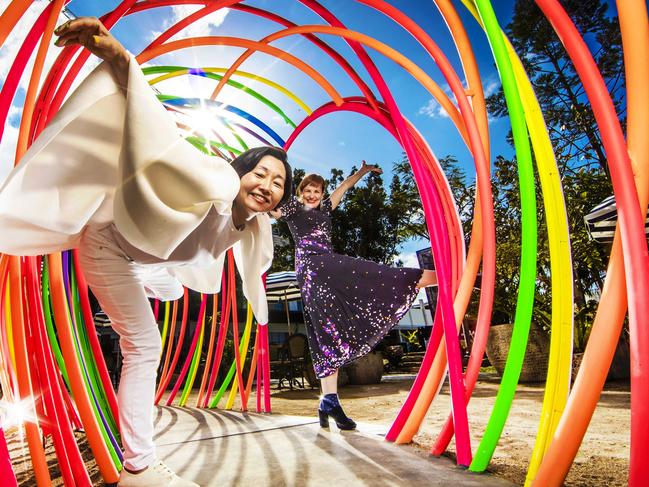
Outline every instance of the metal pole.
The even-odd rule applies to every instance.
[[[287,325],[289,337],[291,334],[290,316],[288,304],[288,300],[286,294],[286,288],[284,291],[284,299],[285,309],[287,320]]]

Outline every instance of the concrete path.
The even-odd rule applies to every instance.
[[[359,486],[385,487],[390,486],[481,486],[508,487],[514,484],[488,475],[477,475],[456,467],[448,458],[434,458],[418,453],[411,447],[395,445],[384,441],[385,428],[362,423],[356,432],[341,432],[334,426],[329,430],[320,429],[316,418],[248,413],[173,407],[158,407],[156,422],[156,441],[159,457],[181,476],[195,481],[203,487],[249,486],[253,487],[314,486],[338,487]]]

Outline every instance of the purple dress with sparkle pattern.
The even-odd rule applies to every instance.
[[[342,366],[370,352],[410,308],[418,293],[416,286],[422,275],[423,270],[411,268],[395,268],[360,259],[334,253],[331,244],[331,203],[329,199],[323,200],[319,209],[306,209],[295,197],[281,208],[282,214],[290,229],[295,245],[295,265],[304,307],[304,316],[314,368],[318,378],[326,377]]]

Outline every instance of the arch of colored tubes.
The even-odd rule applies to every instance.
[[[571,55],[594,112],[609,162],[620,222],[611,254],[606,281],[577,380],[569,391],[572,338],[572,279],[566,211],[554,155],[539,106],[519,58],[504,35],[488,0],[460,1],[484,29],[501,78],[512,125],[519,169],[523,231],[520,281],[513,336],[506,368],[488,425],[476,450],[471,449],[466,408],[476,381],[488,334],[495,278],[495,237],[489,168],[488,124],[480,76],[464,25],[450,0],[434,0],[455,42],[464,72],[458,75],[429,35],[412,19],[381,0],[356,0],[393,20],[421,44],[439,68],[454,95],[455,103],[414,63],[394,49],[343,25],[337,17],[314,0],[299,0],[326,24],[299,26],[271,12],[230,0],[207,1],[165,0],[125,0],[101,19],[109,29],[124,16],[159,7],[193,3],[203,7],[170,27],[137,56],[142,63],[162,54],[199,45],[228,45],[247,49],[231,66],[211,68],[147,67],[146,74],[161,74],[151,84],[179,75],[197,75],[216,80],[212,104],[226,84],[241,90],[280,115],[292,131],[285,142],[260,119],[228,104],[222,120],[240,147],[228,144],[221,134],[187,139],[202,150],[232,157],[247,147],[241,135],[245,133],[264,143],[272,141],[289,149],[302,131],[318,118],[340,111],[353,111],[376,121],[401,144],[410,161],[421,196],[440,284],[440,296],[431,339],[420,371],[386,438],[391,441],[408,442],[416,433],[448,370],[453,408],[431,451],[442,454],[455,433],[458,463],[478,472],[486,469],[506,421],[523,360],[532,309],[536,261],[536,214],[531,151],[540,177],[550,249],[552,280],[552,331],[548,377],[539,427],[526,484],[561,485],[579,448],[603,386],[627,308],[629,312],[632,370],[630,485],[644,485],[649,477],[640,460],[649,443],[649,336],[647,324],[649,274],[643,217],[649,203],[649,115],[645,108],[649,102],[649,31],[645,1],[618,1],[626,73],[628,118],[626,143],[606,88],[581,37],[557,0],[536,0]],[[0,257],[0,382],[8,400],[29,404],[39,419],[24,424],[37,484],[48,485],[50,480],[38,429],[52,437],[64,481],[91,485],[71,429],[83,425],[104,481],[115,482],[120,464],[116,401],[94,332],[85,282],[74,251],[37,258]],[[250,309],[239,344],[232,257],[228,256],[220,300],[212,296],[211,316],[208,320],[208,296],[203,297],[188,357],[178,356],[187,331],[188,301],[185,294],[179,326],[177,322],[179,302],[164,303],[162,367],[156,402],[173,386],[165,404],[172,404],[179,392],[182,406],[198,377],[198,357],[207,342],[207,365],[202,374],[196,406],[215,407],[232,383],[226,407],[232,407],[237,390],[245,409],[257,377],[257,410],[270,411],[266,326],[257,327],[251,371],[245,384],[242,369],[253,325]],[[398,63],[430,92],[447,112],[474,158],[478,180],[471,243],[466,251],[451,193],[435,156],[415,127],[403,117],[385,81],[367,53],[369,47]],[[67,0],[50,1],[27,34],[0,92],[0,121],[4,122],[27,62],[38,44],[21,122],[16,161],[59,108],[89,54],[74,48],[64,48],[36,93],[57,15]],[[172,36],[200,18],[221,8],[233,8],[279,25],[283,28],[260,41],[229,37],[209,37],[169,41]],[[238,68],[257,51],[280,58],[311,77],[332,100],[313,110],[285,87]],[[330,56],[356,85],[362,96],[342,96],[323,76],[295,57],[270,45],[275,39],[300,34]],[[468,366],[462,374],[457,335],[480,264],[482,279],[476,336]],[[232,77],[258,80],[304,110],[306,118],[294,124],[275,103]],[[347,42],[378,90],[376,95],[345,59],[314,34],[337,35]],[[13,0],[0,16],[0,46],[32,2]],[[235,361],[213,397],[230,320],[235,338]],[[0,473],[3,479],[14,479],[4,439],[0,436]],[[160,98],[171,110],[185,110],[197,101],[163,94]],[[180,366],[180,378],[171,386],[171,374]]]

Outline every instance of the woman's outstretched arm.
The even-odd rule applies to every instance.
[[[108,63],[111,67],[120,85],[125,88],[128,81],[128,69],[130,57],[123,45],[115,38],[97,18],[91,17],[82,17],[68,21],[56,28],[55,33],[59,37],[54,44],[60,47],[77,44],[86,48],[91,52]]]
[[[365,175],[370,172],[374,172],[378,174],[382,174],[383,170],[377,166],[379,165],[368,165],[363,159],[362,163],[362,167],[356,172],[343,181],[333,192],[330,197],[332,209],[336,208],[342,199],[345,193],[350,189]]]

